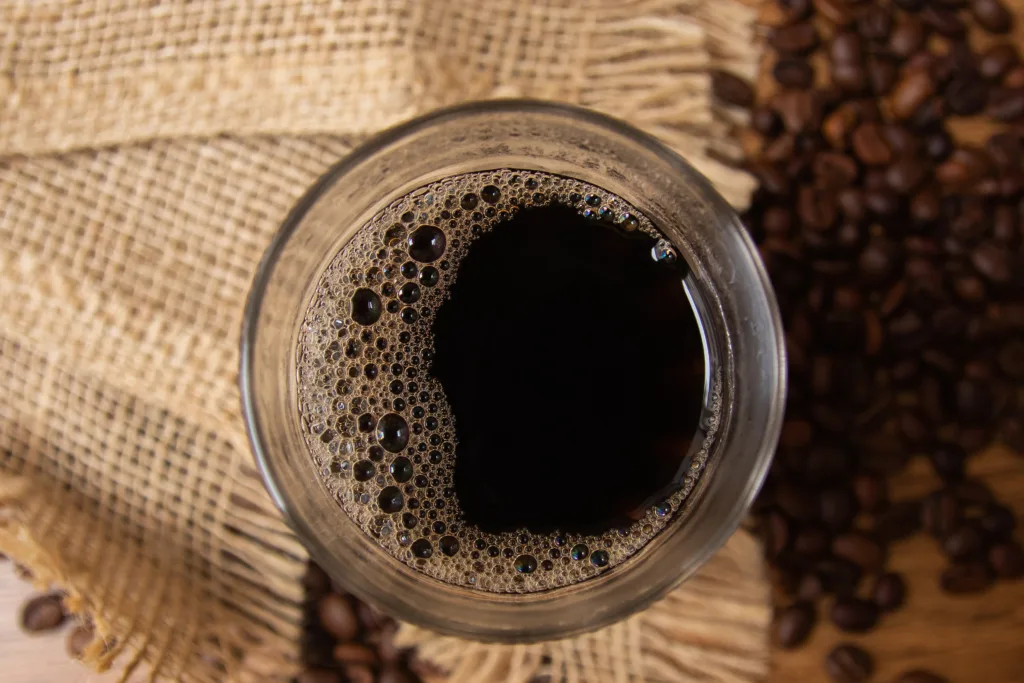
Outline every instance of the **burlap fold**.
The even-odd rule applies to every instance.
[[[751,180],[722,161],[740,155],[728,133],[737,113],[718,109],[709,96],[708,69],[720,66],[749,77],[755,73],[759,49],[753,12],[734,0],[552,0],[510,4],[499,0],[197,1],[102,0],[95,2],[15,0],[0,7],[0,207],[0,368],[4,389],[0,405],[0,550],[31,566],[38,579],[68,588],[75,608],[95,621],[101,638],[86,652],[90,663],[139,662],[155,677],[196,681],[281,680],[296,669],[305,551],[280,520],[253,469],[241,419],[236,381],[238,331],[244,297],[259,257],[291,205],[320,174],[366,134],[438,106],[478,98],[527,95],[590,106],[631,122],[663,138],[709,176],[735,205],[747,203]]]

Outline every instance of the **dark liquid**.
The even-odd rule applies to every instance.
[[[612,225],[596,224],[567,207],[550,206],[525,209],[471,243],[448,300],[440,306],[432,327],[436,354],[430,370],[443,386],[454,415],[457,438],[454,485],[466,522],[490,533],[528,528],[532,533],[600,533],[639,518],[650,505],[672,490],[697,429],[704,389],[703,350],[697,322],[681,283],[681,269],[654,262],[650,253],[655,240],[640,233],[627,234]]]

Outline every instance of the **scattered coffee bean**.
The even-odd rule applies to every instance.
[[[31,599],[22,607],[20,626],[26,631],[32,633],[52,630],[57,628],[65,621],[66,615],[64,608],[62,595],[55,593],[37,596]]]
[[[351,664],[343,664],[342,667],[345,674],[346,683],[375,683],[375,679],[372,668],[365,664],[349,663]]]
[[[981,55],[978,65],[978,70],[982,77],[990,81],[998,81],[1019,62],[1019,55],[1016,48],[1011,44],[1003,43],[993,45]]]
[[[923,23],[919,18],[909,14],[901,20],[890,35],[889,47],[893,54],[902,59],[906,59],[919,51],[924,44],[927,37],[927,31]]]
[[[985,562],[977,561],[954,564],[948,567],[942,574],[940,580],[940,586],[943,591],[952,594],[969,594],[981,592],[988,589],[994,580],[993,574]]]
[[[1013,16],[1000,0],[972,0],[970,4],[971,12],[977,22],[987,31],[999,34],[1008,32],[1013,24]]]
[[[881,545],[876,541],[863,534],[854,532],[836,536],[832,544],[832,553],[837,557],[848,560],[861,567],[868,573],[876,572],[884,565],[885,553]]]
[[[944,538],[951,533],[960,523],[962,517],[960,502],[954,493],[947,491],[938,491],[926,497],[921,507],[921,522],[924,529],[936,538]]]
[[[1018,543],[1011,541],[993,546],[989,552],[989,561],[995,572],[1001,579],[1018,579],[1024,576],[1024,551]]]
[[[838,645],[830,651],[825,660],[825,669],[831,680],[837,683],[862,683],[869,680],[874,670],[874,662],[870,655],[863,649],[855,645],[846,643]]]
[[[375,664],[378,658],[376,652],[368,646],[355,643],[341,643],[334,648],[333,652],[335,661],[341,664],[365,664],[370,665]]]
[[[780,85],[791,88],[806,89],[812,85],[814,78],[814,70],[807,61],[800,59],[789,58],[779,60],[775,65],[772,72],[775,79]]]
[[[87,626],[78,625],[68,633],[65,643],[68,655],[73,659],[81,659],[85,649],[94,640],[94,633],[92,629]]]
[[[1024,87],[1017,87],[1013,88],[997,88],[993,90],[988,100],[987,114],[997,121],[1008,122],[1019,121],[1024,115]]]
[[[806,53],[817,47],[819,38],[817,31],[811,23],[799,22],[790,25],[777,28],[769,39],[770,45],[780,53],[796,55]]]
[[[953,560],[966,560],[980,554],[984,548],[985,542],[981,532],[974,523],[966,523],[945,537],[942,548],[945,554]]]
[[[359,622],[351,605],[344,597],[335,593],[330,593],[322,598],[319,603],[318,610],[319,619],[324,628],[329,633],[340,641],[345,642],[350,641],[356,637],[359,631]]]
[[[986,508],[984,513],[978,520],[979,527],[986,540],[993,542],[1008,540],[1016,527],[1016,521],[1013,513],[1009,508],[992,502]]]
[[[881,126],[873,122],[867,122],[858,126],[853,132],[851,139],[854,153],[862,163],[871,166],[885,165],[891,160],[892,154],[889,146],[883,135]]]
[[[905,600],[906,592],[906,585],[901,575],[890,571],[878,577],[872,591],[872,599],[881,611],[892,611],[902,606]]]
[[[796,596],[799,600],[811,602],[813,603],[826,594],[825,584],[820,575],[813,572],[811,572],[803,575],[796,591]]]
[[[750,108],[754,100],[753,90],[748,82],[728,72],[721,70],[716,70],[711,73],[712,88],[716,97],[726,103],[743,108]]]
[[[799,646],[807,639],[816,621],[816,613],[812,604],[808,602],[797,602],[783,610],[776,620],[774,630],[776,644],[785,649],[790,649]]]
[[[863,632],[872,629],[878,621],[878,607],[872,602],[857,598],[850,597],[836,600],[831,611],[831,619],[836,626],[845,632]]]

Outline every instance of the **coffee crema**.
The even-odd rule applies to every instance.
[[[706,367],[700,323],[683,282],[692,276],[676,249],[641,212],[617,195],[581,181],[542,172],[508,169],[452,176],[410,192],[377,214],[340,250],[319,279],[303,322],[297,357],[298,395],[304,438],[326,488],[352,520],[390,555],[427,575],[450,584],[497,592],[534,592],[571,585],[615,568],[642,549],[673,520],[700,476],[719,423],[718,369]]]

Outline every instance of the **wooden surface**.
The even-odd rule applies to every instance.
[[[933,539],[918,537],[893,545],[890,569],[903,573],[909,585],[907,606],[883,619],[877,631],[863,635],[843,634],[828,621],[826,610],[821,608],[819,625],[806,645],[795,651],[774,650],[770,683],[827,682],[821,663],[830,649],[840,642],[858,643],[877,656],[878,670],[872,681],[891,683],[903,670],[926,667],[947,676],[952,683],[1024,683],[1024,580],[998,583],[989,592],[975,596],[946,596],[938,590],[938,574],[945,564]],[[1003,450],[994,450],[970,461],[969,473],[988,483],[1003,502],[1014,507],[1019,519],[1024,518],[1024,458]],[[939,483],[925,461],[918,457],[894,483],[893,500],[919,497],[937,488]],[[1019,525],[1016,538],[1023,537]]]

